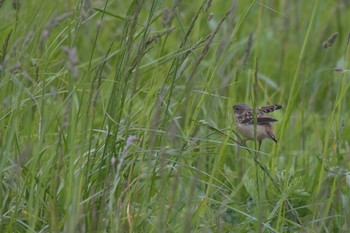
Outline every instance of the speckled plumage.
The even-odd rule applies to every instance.
[[[265,106],[257,109],[256,112],[256,122],[257,120],[256,132],[254,132],[254,120],[253,109],[249,106],[243,103],[239,104],[233,105],[233,108],[235,115],[236,128],[239,133],[248,140],[252,140],[257,139],[261,143],[262,139],[268,138],[278,143],[277,139],[274,134],[272,125],[270,123],[278,121],[273,118],[266,115],[266,114],[282,108],[282,106],[277,104]]]

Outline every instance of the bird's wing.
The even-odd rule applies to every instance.
[[[272,112],[274,111],[282,108],[282,105],[273,104],[275,105],[270,105],[262,107],[261,106],[258,110],[258,112],[263,113],[267,113]]]
[[[278,121],[278,120],[268,116],[258,116],[257,119],[257,124],[259,125],[266,124]],[[242,120],[241,123],[245,123],[254,124],[254,119],[251,115],[251,117],[247,117]]]
[[[260,124],[265,124],[274,122],[278,121],[277,119],[270,117],[266,116],[262,116],[262,117],[257,118],[257,123]]]

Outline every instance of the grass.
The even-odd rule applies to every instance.
[[[0,55],[0,98],[2,104],[0,122],[0,232],[346,232],[349,227],[350,152],[348,120],[349,66],[350,54],[348,25],[350,6],[346,1],[220,1],[87,1],[14,1],[1,2]],[[264,140],[260,152],[253,141],[242,145],[234,130],[232,105],[240,101],[256,106],[274,103],[283,104],[283,110],[272,114],[279,120],[275,125],[279,145]]]

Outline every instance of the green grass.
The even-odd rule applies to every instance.
[[[346,232],[350,227],[350,201],[349,92],[350,85],[349,70],[350,53],[348,23],[350,19],[350,5],[345,1],[140,1],[8,1],[0,7],[0,99],[2,104],[0,120],[0,232]],[[253,141],[241,146],[234,132],[232,105],[240,102],[258,106],[274,103],[282,104],[285,108],[274,113],[276,134],[280,142],[277,146],[271,141],[264,141],[260,152]],[[323,45],[337,31],[337,39],[327,48]]]

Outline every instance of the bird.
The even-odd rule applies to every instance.
[[[278,120],[271,117],[266,114],[282,108],[282,105],[277,104],[269,105],[261,107],[256,110],[256,128],[255,126],[254,113],[253,108],[248,105],[244,103],[241,103],[233,105],[233,110],[235,114],[235,120],[236,128],[237,132],[241,135],[247,140],[258,140],[259,144],[258,148],[260,149],[261,144],[263,139],[269,139],[273,140],[277,145],[278,141],[274,133],[273,127],[272,127],[271,123],[278,121]]]

